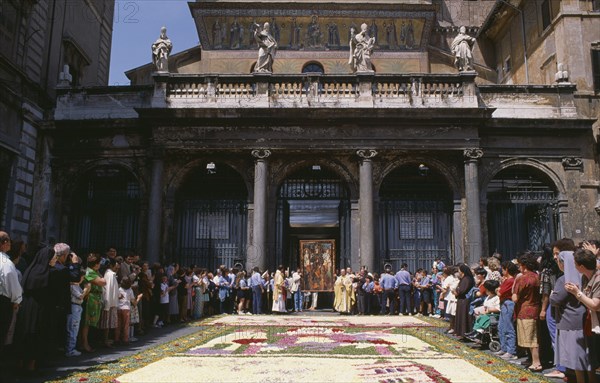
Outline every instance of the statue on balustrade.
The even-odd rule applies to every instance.
[[[157,71],[162,72],[168,72],[168,58],[171,52],[173,46],[172,43],[166,34],[167,28],[162,26],[161,31],[159,38],[152,44],[152,57],[153,63],[156,67]]]
[[[453,41],[451,45],[451,50],[455,58],[454,64],[460,72],[469,71],[473,71],[473,62],[472,49],[476,40],[476,39],[466,34],[466,27],[461,26],[458,34]]]
[[[366,23],[361,24],[361,32],[354,34],[351,30],[351,38],[349,43],[350,51],[349,64],[355,72],[373,72],[373,68],[370,57],[372,53],[375,42],[375,38],[369,36],[367,31],[368,27]]]
[[[277,49],[277,43],[270,31],[270,26],[268,22],[265,22],[262,31],[259,25],[255,32],[254,38],[259,47],[258,58],[254,71],[260,73],[272,73],[274,59]]]

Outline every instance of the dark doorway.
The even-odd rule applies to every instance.
[[[311,165],[303,168],[294,173],[283,182],[278,191],[277,215],[276,252],[276,264],[282,264],[294,268],[299,265],[299,240],[335,239],[336,245],[335,264],[337,268],[350,266],[350,206],[347,189],[344,181],[333,171],[321,165]]]

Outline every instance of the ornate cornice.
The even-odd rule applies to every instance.
[[[251,153],[254,157],[260,160],[260,159],[264,159],[268,158],[271,154],[271,151],[268,149],[253,149]]]
[[[358,149],[356,153],[358,156],[364,160],[369,160],[373,158],[378,154],[376,150],[372,149]]]
[[[583,170],[583,161],[581,157],[564,157],[561,162],[565,170],[579,170],[579,171]]]
[[[466,148],[468,149],[464,149],[463,154],[465,158],[465,160],[477,160],[483,157],[483,150],[480,148]]]

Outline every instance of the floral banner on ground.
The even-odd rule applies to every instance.
[[[292,315],[229,315],[218,318],[211,322],[214,325],[247,326],[256,326],[260,327],[271,326],[287,326],[294,327],[313,326],[350,327],[406,327],[410,328],[419,327],[427,327],[436,326],[436,322],[432,321],[428,321],[412,316],[342,316],[337,314],[333,314],[328,316]]]
[[[88,370],[74,373],[62,382],[214,382],[225,383],[229,377],[236,381],[242,376],[245,383],[326,382],[416,382],[424,383],[533,382],[549,382],[545,378],[479,350],[475,350],[443,334],[441,328],[442,322],[429,319],[373,317],[365,321],[359,317],[317,316],[275,317],[257,316],[270,324],[261,326],[258,320],[247,321],[248,317],[227,316],[201,322],[206,325],[193,334],[114,362],[99,365]],[[389,321],[397,321],[399,326],[380,325]],[[292,321],[301,326],[281,326]],[[408,321],[414,321],[416,326],[407,326]],[[340,326],[343,321],[349,325]],[[376,328],[377,319],[381,320]]]

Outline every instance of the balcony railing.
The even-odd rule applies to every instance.
[[[428,107],[451,108],[472,108],[478,106],[474,73],[449,75],[443,74],[420,74],[386,75],[370,74],[327,75],[317,74],[291,75],[260,74],[252,75],[188,75],[187,74],[155,74],[155,90],[152,105],[156,107],[177,108],[223,108],[234,107],[238,108],[267,107],[295,108],[310,107],[337,107],[388,108],[392,107],[419,108]]]

